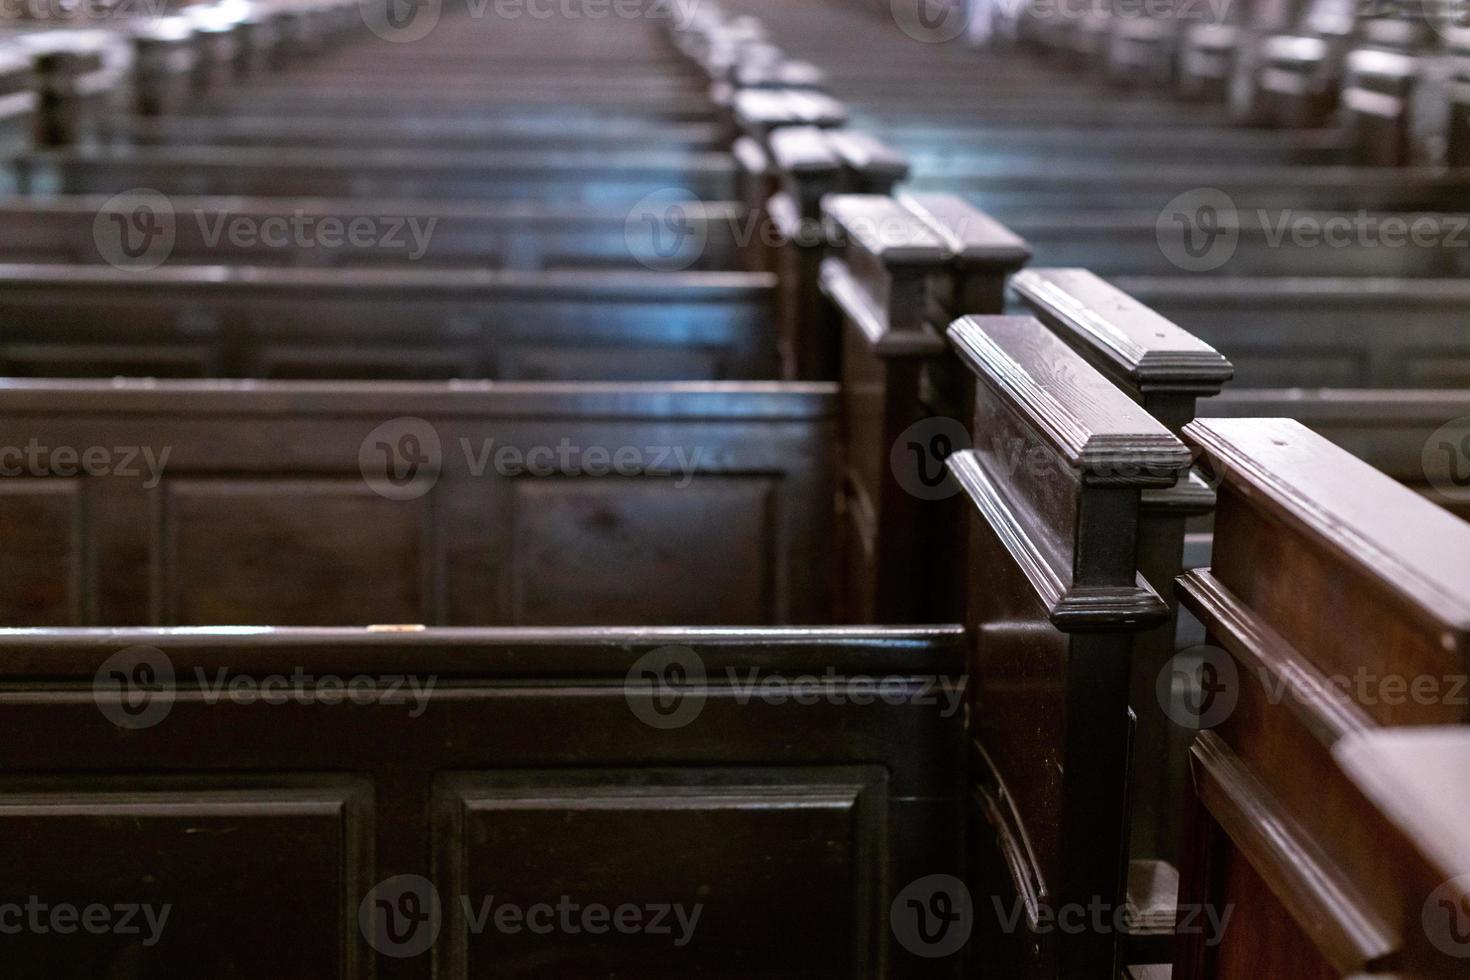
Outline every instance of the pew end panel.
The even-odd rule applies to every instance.
[[[1217,395],[1234,373],[1230,362],[1216,350],[1087,270],[1031,268],[1012,278],[1011,290],[1038,320],[1176,435],[1195,415],[1197,400]],[[1145,579],[1171,606],[1166,623],[1137,635],[1133,651],[1130,705],[1136,717],[1131,778],[1132,857],[1136,860],[1161,860],[1177,865],[1179,858],[1178,802],[1186,791],[1189,739],[1169,718],[1157,694],[1157,679],[1180,647],[1173,582],[1183,569],[1186,523],[1210,512],[1214,502],[1212,490],[1192,469],[1173,487],[1144,490],[1138,535],[1138,562]]]
[[[921,394],[921,373],[947,353],[945,340],[925,322],[928,280],[950,260],[948,251],[938,237],[890,198],[858,195],[829,195],[822,204],[827,237],[836,245],[821,265],[820,290],[841,316],[841,363],[843,411],[843,454],[841,468],[841,562],[846,584],[844,617],[860,622],[925,621],[938,616],[944,583],[952,579],[942,561],[944,535],[954,533],[942,500],[922,500],[923,485],[905,485],[891,459],[909,429],[931,414]]]
[[[856,606],[849,612],[860,621],[921,621],[952,617],[963,607],[955,533],[961,512],[943,467],[944,455],[969,443],[961,417],[966,388],[936,324],[947,323],[959,295],[990,304],[964,307],[968,313],[1000,313],[1004,278],[1025,260],[1025,245],[984,215],[957,200],[933,196],[926,211],[915,201],[871,195],[831,195],[824,199],[825,236],[832,250],[821,266],[821,291],[841,315],[841,368],[844,398],[843,550]]]
[[[1279,419],[1206,419],[1189,424],[1184,432],[1219,485],[1212,567],[1192,570],[1180,579],[1181,600],[1206,628],[1197,727],[1206,729],[1193,748],[1195,792],[1185,823],[1190,829],[1180,892],[1183,906],[1238,910],[1228,933],[1209,944],[1200,932],[1182,938],[1175,974],[1185,977],[1245,977],[1262,966],[1301,975],[1344,976],[1394,967],[1418,925],[1394,905],[1405,878],[1387,842],[1400,838],[1332,759],[1343,740],[1401,726],[1465,724],[1466,651],[1470,649],[1470,527],[1294,421]]]
[[[37,131],[37,146],[46,147],[95,143],[107,137],[112,119],[126,114],[127,81],[134,59],[133,50],[120,33],[102,30],[50,30],[18,36],[16,46],[30,55],[38,78],[40,98],[40,124]]]
[[[836,380],[839,376],[837,345],[838,332],[819,289],[819,272],[826,244],[822,226],[822,198],[840,188],[843,163],[815,126],[781,128],[770,134],[769,145],[779,189],[765,204],[775,245],[772,256],[779,283],[777,316],[784,377],[795,380]]]
[[[966,621],[974,636],[970,673],[976,852],[972,862],[977,894],[995,896],[1016,915],[1014,930],[986,916],[977,934],[994,969],[1012,977],[1103,976],[1117,971],[1121,938],[1108,930],[1056,931],[1053,916],[1099,905],[1115,913],[1124,899],[1129,718],[1129,663],[1134,633],[1163,622],[1169,607],[1139,574],[1136,557],[1140,495],[1145,489],[1170,487],[1189,466],[1185,447],[1040,323],[1028,317],[963,318],[949,328],[950,341],[975,377],[974,449],[953,454],[948,464],[969,506],[970,601]]]
[[[1030,260],[1032,251],[1027,242],[990,216],[955,194],[904,192],[898,196],[900,203],[915,214],[946,243],[953,256],[951,274],[933,282],[932,302],[945,323],[962,316],[997,314],[1004,311],[1006,281]]]

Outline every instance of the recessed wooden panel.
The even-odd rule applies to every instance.
[[[0,786],[0,879],[10,883],[0,903],[0,917],[10,927],[24,915],[23,929],[3,935],[5,971],[10,976],[297,978],[360,977],[362,948],[356,933],[356,901],[371,885],[370,789],[362,782],[332,778],[238,776],[188,784],[176,779],[86,779],[10,781]]]
[[[194,479],[165,481],[158,530],[156,569],[161,622],[177,625],[208,625],[266,623],[286,625],[363,625],[376,622],[425,622],[431,509],[428,497],[410,501],[391,501],[377,495],[359,478],[309,480]]]
[[[0,481],[0,541],[4,542],[7,556],[0,564],[0,622],[10,627],[76,625],[81,623],[80,580],[82,573],[81,526],[84,500],[78,480],[7,478]]]
[[[630,624],[678,621],[691,625],[759,623],[773,618],[774,482],[765,476],[701,476],[692,483],[676,475],[668,477],[611,477],[600,479],[521,478],[515,485],[515,536],[512,575],[517,624]],[[677,468],[672,455],[659,466]]]
[[[810,769],[557,772],[468,774],[445,779],[436,790],[436,882],[446,909],[441,966],[449,976],[641,977],[850,977],[878,975],[880,963],[869,906],[883,874],[886,781],[877,768]],[[594,935],[575,917],[569,929],[560,915],[550,934],[497,927],[493,914],[498,906],[557,905],[564,898],[582,908],[634,905],[651,926],[655,905],[682,905],[683,925],[672,910],[665,920],[670,932],[612,928]],[[480,915],[491,898],[489,920]]]

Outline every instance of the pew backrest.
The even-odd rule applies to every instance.
[[[930,963],[907,951],[888,927],[888,908],[913,878],[952,870],[960,858],[963,739],[958,704],[964,635],[957,625],[919,628],[820,629],[94,630],[0,631],[0,731],[19,770],[0,793],[0,859],[46,904],[149,906],[156,929],[136,914],[136,931],[101,934],[25,930],[6,945],[10,969],[33,974],[64,964],[127,962],[152,974],[364,976],[406,963],[409,975],[503,974],[534,960],[561,975],[625,969],[664,978],[735,969],[742,974],[863,977],[922,972]],[[638,908],[644,928],[629,928],[628,907]],[[521,908],[529,917],[510,922],[500,908]],[[667,861],[669,842],[681,840],[679,861]]]
[[[173,267],[150,270],[53,266],[0,266],[0,320],[4,325],[0,367],[15,376],[138,376],[292,378],[484,378],[498,380],[703,380],[771,378],[775,374],[774,283],[768,274],[589,271],[463,271],[420,269],[279,269],[240,267]]]
[[[5,436],[1,523],[16,558],[6,563],[0,600],[6,623],[33,625],[262,623],[294,625],[356,625],[387,621],[438,624],[583,624],[813,623],[829,621],[835,391],[832,386],[758,383],[610,384],[160,382],[9,381],[0,387]]]

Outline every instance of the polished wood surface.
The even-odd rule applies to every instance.
[[[877,914],[914,877],[955,866],[962,744],[959,715],[941,707],[962,668],[962,632],[948,628],[852,630],[174,630],[0,631],[0,722],[14,751],[0,809],[0,867],[53,904],[143,904],[163,925],[155,930],[138,915],[139,935],[30,933],[6,938],[9,969],[24,977],[67,969],[291,977],[592,976],[627,970],[642,976],[927,976],[928,964],[899,945]],[[427,880],[440,905],[435,921],[402,918],[362,931],[380,901],[397,914],[406,874]],[[582,909],[638,906],[644,923],[663,905],[665,926],[631,931],[584,918]],[[549,935],[497,911],[576,903]],[[819,679],[828,696],[805,704],[777,691]],[[124,679],[92,696],[94,674],[115,666]],[[146,687],[129,687],[127,667],[156,667]],[[881,681],[892,695],[868,702],[862,692]]]
[[[13,758],[1,791],[0,877],[64,916],[137,908],[143,932],[21,928],[0,900],[0,948],[16,976],[609,976],[1440,980],[1462,975],[1469,911],[1464,684],[1470,624],[1466,403],[1464,197],[1470,154],[1466,33],[1452,24],[1311,4],[1249,3],[1222,22],[1008,5],[747,1],[519,9],[285,0],[70,26],[5,20],[0,43],[0,627],[0,671],[0,722]],[[212,238],[212,227],[359,221],[434,226],[415,247]],[[667,909],[672,930],[530,926],[565,900],[604,917]],[[109,231],[155,232],[160,212],[172,223],[156,264]],[[298,698],[249,697],[304,673]],[[408,701],[354,696],[394,683]]]
[[[1213,564],[1181,578],[1182,598],[1208,630],[1210,676],[1222,710],[1206,709],[1199,720],[1208,730],[1195,742],[1191,853],[1186,858],[1180,903],[1243,908],[1249,916],[1213,946],[1196,934],[1181,944],[1176,976],[1244,977],[1264,959],[1309,975],[1343,976],[1391,967],[1420,943],[1417,922],[1404,916],[1400,899],[1419,884],[1417,871],[1397,861],[1402,832],[1387,827],[1385,814],[1333,760],[1340,743],[1402,726],[1464,724],[1467,708],[1452,687],[1464,685],[1470,613],[1470,569],[1463,560],[1470,527],[1292,421],[1263,419],[1198,420],[1184,430],[1220,482]]]
[[[0,384],[0,416],[15,445],[7,451],[2,522],[25,555],[3,573],[5,618],[14,625],[365,624],[384,620],[436,624],[749,624],[830,622],[835,391],[832,386],[747,383],[628,384],[180,382],[11,381]]]
[[[0,319],[8,325],[0,347],[0,367],[14,376],[152,376],[293,378],[485,378],[509,380],[762,379],[775,374],[774,280],[767,274],[727,272],[446,270],[414,267],[337,270],[184,265],[147,271],[57,265],[0,266]]]
[[[1054,929],[1059,918],[1093,906],[1116,912],[1124,897],[1131,635],[1165,620],[1169,608],[1140,574],[1136,558],[1140,498],[1145,489],[1170,487],[1188,468],[1188,455],[1179,441],[1035,319],[969,318],[950,327],[950,339],[976,376],[974,414],[975,448],[950,456],[949,465],[972,507],[968,560],[972,573],[965,623],[974,632],[971,662],[974,851],[971,860],[976,890],[1015,912],[1015,919],[982,917],[976,938],[988,968],[1014,977],[1095,976],[1116,972],[1120,953],[1115,933]]]

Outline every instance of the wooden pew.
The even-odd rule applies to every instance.
[[[1294,208],[1287,212],[1217,212],[1219,234],[1231,235],[1211,254],[1209,237],[1190,240],[1201,262],[1223,291],[1235,277],[1373,278],[1470,277],[1470,214],[1437,212],[1375,213],[1316,211]],[[1079,266],[1104,276],[1179,276],[1197,273],[1184,247],[1184,235],[1197,233],[1200,229],[1165,225],[1162,233],[1157,212],[1104,210],[1075,212],[1037,210],[1007,219],[1007,226],[1033,246],[1038,264],[1053,266]],[[1418,284],[1406,283],[1403,288],[1408,291]]]
[[[0,268],[1,371],[18,376],[136,376],[298,378],[489,378],[501,380],[681,380],[775,377],[774,282],[766,274],[629,272],[496,272],[420,269],[287,269],[180,267],[147,272],[53,265]]]
[[[1234,373],[1233,365],[1216,350],[1141,303],[1085,270],[1036,268],[1019,272],[1009,286],[1024,308],[1177,436],[1198,412],[1206,412]],[[1174,487],[1147,490],[1143,494],[1138,527],[1138,563],[1143,576],[1171,608],[1166,623],[1138,635],[1133,646],[1130,704],[1135,720],[1130,788],[1131,859],[1178,863],[1180,841],[1176,801],[1183,795],[1187,743],[1177,735],[1156,695],[1157,677],[1178,650],[1177,604],[1173,601],[1173,581],[1184,569],[1187,522],[1211,512],[1215,498],[1208,484],[1192,471]]]
[[[1303,345],[1292,338],[1268,338],[1242,329],[1235,335],[1248,338],[1241,346],[1230,344],[1234,336],[1203,335],[1224,345],[1239,378],[1222,393],[1206,398],[1196,409],[1205,417],[1281,417],[1294,419],[1458,515],[1470,514],[1470,499],[1455,469],[1457,457],[1435,451],[1436,434],[1470,413],[1470,396],[1457,387],[1299,387],[1282,385],[1283,375],[1298,364],[1290,378],[1310,378],[1313,364],[1302,359]],[[1088,356],[1105,368],[1109,359],[1118,358],[1119,337],[1127,337],[1139,362],[1169,363],[1177,349],[1197,349],[1201,338],[1158,315],[1169,307],[1141,290],[1152,302],[1143,304],[1138,293],[1126,293],[1083,270],[1037,268],[1026,272],[1013,284],[1017,308],[1034,313],[1070,341],[1093,348]],[[1155,414],[1175,428],[1190,418],[1160,404]],[[1402,341],[1405,348],[1380,362],[1405,363],[1415,349],[1411,334]],[[1424,378],[1383,375],[1385,382],[1423,383]],[[1339,329],[1337,340],[1345,346],[1355,338]],[[1277,357],[1281,366],[1264,374],[1258,367],[1272,364]],[[1241,372],[1234,362],[1239,356],[1251,367]],[[1446,349],[1457,342],[1446,336]],[[1330,385],[1331,375],[1319,376]],[[1453,439],[1452,431],[1440,438]]]
[[[1219,188],[1240,208],[1369,211],[1420,210],[1453,210],[1462,207],[1470,173],[1462,169],[1406,168],[1177,166],[1172,168],[1140,166],[1085,166],[1053,167],[1020,172],[1003,168],[931,179],[919,173],[908,185],[911,189],[960,193],[988,212],[1004,218],[1038,209],[1048,210],[1100,208],[1153,209],[1160,211],[1178,195],[1203,188]]]
[[[829,193],[886,194],[907,172],[907,162],[884,145],[861,132],[805,126],[790,126],[774,130],[759,140],[749,136],[750,143],[763,143],[770,173],[749,178],[768,182],[764,188],[747,189],[748,214],[759,216],[769,227],[769,254],[754,261],[765,261],[782,281],[778,310],[784,376],[806,380],[837,379],[837,331],[831,328],[829,309],[820,292],[820,269],[829,244],[823,224],[822,202]]]
[[[569,126],[563,119],[467,120],[368,118],[345,121],[335,116],[308,118],[296,113],[279,116],[251,115],[208,117],[182,115],[124,120],[113,137],[120,143],[144,146],[186,145],[191,146],[298,147],[309,146],[381,148],[429,146],[457,150],[533,150],[602,148],[617,150],[634,144],[703,153],[722,149],[725,144],[715,124],[707,122],[666,123],[656,122],[634,123],[612,126],[591,118]]]
[[[1225,352],[1237,366],[1240,384],[1255,387],[1392,387],[1409,388],[1466,387],[1470,372],[1461,353],[1465,340],[1463,312],[1470,297],[1470,282],[1457,280],[1243,278],[1222,283],[1208,280],[1117,276],[1112,279],[1122,289]],[[1384,331],[1384,323],[1394,323],[1393,331]]]
[[[20,33],[13,38],[12,47],[29,58],[34,69],[40,102],[40,118],[37,133],[37,146],[57,146],[97,140],[106,130],[110,120],[126,114],[126,72],[130,54],[129,47],[120,35],[104,30],[49,30],[32,33]]]
[[[169,195],[201,196],[423,198],[504,200],[519,199],[575,201],[591,205],[631,204],[650,193],[673,190],[704,200],[730,200],[734,197],[733,166],[724,155],[673,151],[561,153],[401,150],[241,148],[165,146],[161,147],[75,149],[31,155],[15,163],[7,180],[11,193],[112,194],[144,187]]]
[[[240,624],[361,625],[384,620],[436,624],[763,624],[830,622],[835,391],[832,386],[755,383],[650,384],[115,382],[9,380],[0,385],[5,438],[2,525],[14,549],[0,588],[4,621],[15,625]]]
[[[1282,417],[1294,419],[1463,519],[1470,520],[1470,487],[1466,483],[1466,461],[1470,456],[1457,448],[1463,435],[1455,422],[1470,417],[1470,394],[1461,389],[1431,390],[1393,389],[1323,389],[1317,390],[1231,389],[1202,405],[1201,415],[1211,417]]]
[[[657,194],[632,208],[496,201],[169,197],[165,212],[154,195],[135,193],[120,196],[0,197],[0,260],[10,263],[118,264],[131,268],[161,259],[163,265],[237,264],[278,267],[443,266],[530,271],[563,268],[734,270],[741,268],[744,249],[762,230],[735,202],[701,201],[675,193]],[[132,235],[133,246],[146,242],[131,216],[147,204],[160,209],[159,234],[173,234],[165,256],[119,254],[121,227]]]
[[[820,289],[842,320],[833,339],[841,355],[833,369],[842,379],[844,436],[840,478],[840,543],[845,579],[846,618],[881,622],[917,609],[921,620],[953,619],[963,606],[962,580],[953,558],[958,512],[952,483],[945,479],[944,456],[970,442],[962,417],[966,390],[943,336],[943,327],[957,311],[1001,313],[1006,278],[1027,260],[1026,244],[958,199],[935,196],[903,206],[886,196],[837,194],[823,198],[822,209],[833,253],[821,262]],[[805,327],[829,328],[826,318]]]
[[[1220,482],[1212,565],[1180,579],[1181,599],[1208,629],[1206,690],[1197,702],[1193,801],[1180,907],[1234,909],[1228,929],[1208,939],[1202,929],[1184,937],[1173,975],[1182,978],[1287,975],[1322,977],[1388,974],[1417,977],[1459,976],[1464,967],[1426,942],[1430,893],[1450,870],[1434,863],[1454,849],[1456,838],[1426,839],[1413,820],[1433,820],[1434,796],[1422,797],[1427,811],[1383,795],[1395,781],[1424,790],[1422,776],[1443,763],[1430,749],[1419,756],[1419,772],[1401,752],[1393,769],[1382,747],[1397,744],[1399,726],[1463,725],[1468,715],[1463,692],[1470,637],[1470,582],[1464,557],[1470,547],[1470,528],[1294,422],[1268,419],[1197,420],[1184,431]]]
[[[40,100],[30,60],[20,53],[0,47],[0,155],[0,159],[10,159],[30,149],[40,124],[39,112]]]
[[[885,137],[904,146],[919,171],[939,175],[952,172],[960,175],[999,162],[1033,166],[1037,159],[1077,157],[1116,164],[1158,163],[1163,164],[1192,164],[1224,156],[1244,166],[1322,166],[1350,162],[1351,144],[1346,136],[1331,130],[1288,131],[1211,129],[1200,127],[1177,130],[1161,127],[1116,131],[1053,125],[1043,118],[1035,127],[1008,127],[987,125],[940,125],[921,120],[906,124],[895,121],[883,127]]]
[[[972,635],[969,686],[973,795],[971,890],[993,908],[977,914],[973,948],[984,970],[1008,977],[1110,977],[1118,964],[1120,937],[1114,932],[1070,928],[1079,910],[1102,907],[1114,922],[1123,908],[1130,656],[1134,634],[1164,621],[1169,607],[1140,574],[1137,553],[1141,495],[1173,486],[1190,465],[1184,445],[1037,321],[1025,318],[963,318],[949,328],[950,341],[975,376],[974,447],[947,460],[971,512],[968,556],[970,599],[965,621]]]
[[[29,895],[51,908],[147,904],[154,917],[129,916],[137,931],[30,931],[7,936],[7,965],[18,974],[94,975],[120,963],[149,975],[441,977],[555,975],[885,977],[934,976],[934,963],[908,951],[888,927],[888,909],[911,880],[959,871],[963,741],[958,710],[964,636],[956,625],[903,629],[289,629],[0,631],[0,733],[14,749],[0,813],[0,860]],[[405,895],[410,875],[433,888],[440,916],[420,933]],[[535,906],[551,905],[549,933]]]

